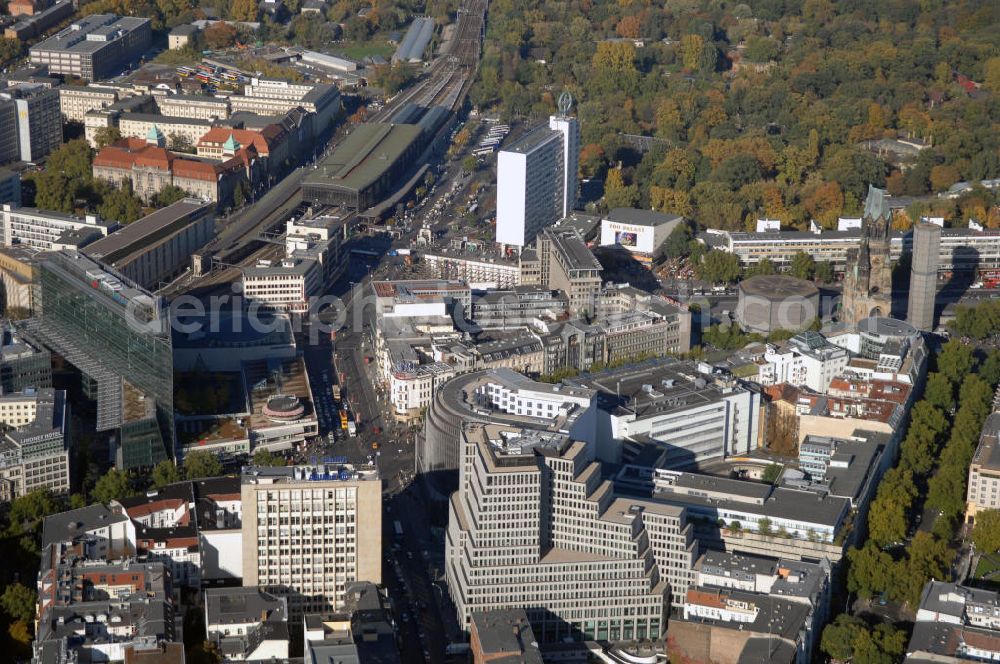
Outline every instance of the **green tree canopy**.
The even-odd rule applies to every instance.
[[[136,491],[132,487],[130,479],[124,471],[113,468],[103,475],[97,482],[92,492],[93,499],[102,504],[106,504],[114,500],[118,500],[135,495]]]
[[[984,553],[992,553],[1000,550],[1000,510],[984,510],[976,513],[975,518],[975,524],[972,531],[972,540],[979,552]]]
[[[209,452],[198,450],[190,453],[185,456],[183,464],[186,478],[190,480],[218,476],[222,474],[223,468],[217,456]]]
[[[0,605],[11,618],[28,623],[34,620],[37,599],[35,591],[17,582],[7,586],[0,598]]]
[[[181,481],[182,478],[179,470],[171,459],[165,459],[154,466],[150,475],[151,482],[153,487],[159,489],[171,484]]]

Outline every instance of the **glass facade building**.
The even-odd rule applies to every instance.
[[[102,264],[76,251],[68,250],[47,255],[37,266],[36,288],[37,316],[28,322],[29,332],[50,350],[62,356],[83,374],[84,384],[97,403],[97,431],[114,431],[118,436],[117,465],[126,469],[152,465],[173,455],[175,438],[173,415],[173,360],[168,311],[162,299],[149,293]]]

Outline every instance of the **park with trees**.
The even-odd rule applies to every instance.
[[[805,229],[812,218],[827,229],[835,227],[839,216],[859,215],[868,184],[885,187],[895,196],[927,196],[898,217],[900,225],[930,213],[960,224],[973,217],[991,228],[1000,227],[995,194],[978,186],[956,199],[930,197],[960,180],[975,182],[1000,175],[1000,135],[991,129],[1000,119],[1000,63],[995,44],[997,15],[980,2],[938,2],[779,0],[745,3],[670,3],[497,0],[491,3],[482,65],[470,98],[474,106],[513,119],[539,120],[554,111],[560,90],[572,92],[581,124],[581,172],[604,182],[604,205],[652,208],[689,216],[703,227],[745,231],[760,216],[780,220],[787,227]],[[906,163],[865,148],[868,142],[899,137],[927,146]],[[628,136],[654,136],[652,150],[638,151]],[[766,67],[739,66],[741,62],[768,63]],[[960,82],[974,80],[975,92]]]

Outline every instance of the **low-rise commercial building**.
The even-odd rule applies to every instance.
[[[601,221],[601,231],[600,242],[601,246],[619,246],[627,250],[640,262],[649,265],[659,253],[663,244],[677,226],[686,222],[683,218],[677,215],[639,209],[625,208],[614,208]]]
[[[122,17],[111,14],[94,14],[80,19],[51,37],[30,48],[30,56],[33,64],[47,65],[50,73],[76,77],[92,81],[108,78],[118,73],[128,63],[139,58],[152,44],[151,20],[147,18]]]
[[[537,641],[526,613],[523,608],[493,610],[473,613],[470,622],[470,653],[473,664],[486,664],[499,661],[500,664],[511,664],[516,661],[525,664],[542,664],[543,660]]]

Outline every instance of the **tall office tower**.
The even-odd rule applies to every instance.
[[[29,162],[40,159],[61,145],[63,136],[59,96],[58,91],[42,84],[22,83],[0,91],[0,134],[7,134],[5,138],[0,138],[0,163],[14,159]],[[16,150],[12,149],[16,143]]]
[[[367,581],[381,585],[382,533],[382,483],[374,467],[323,464],[318,466],[270,467],[245,467],[242,474],[241,491],[243,511],[243,586],[256,586],[274,595],[287,597],[290,618],[300,621],[304,613],[325,613],[344,607],[346,590],[354,581]]]
[[[564,114],[550,117],[549,125],[539,127],[508,147],[501,150],[498,155],[497,194],[497,243],[519,247],[529,245],[541,230],[569,214],[575,206],[577,195],[577,180],[579,153],[579,125],[576,119]]]
[[[938,225],[927,223],[920,223],[913,227],[913,244],[911,262],[911,274],[908,305],[908,323],[921,330],[930,331],[934,326],[935,303],[937,288],[937,276],[942,229]]]
[[[48,253],[37,264],[36,316],[23,322],[23,327],[32,339],[77,368],[82,373],[84,392],[97,401],[97,431],[113,433],[116,439],[117,466],[125,469],[151,466],[166,458],[173,458],[175,437],[173,405],[173,366],[171,334],[166,307],[162,299],[142,289],[106,266],[72,249]]]
[[[461,627],[469,629],[474,612],[525,607],[538,639],[554,643],[566,638],[617,641],[660,637],[665,630],[670,602],[680,605],[691,581],[697,546],[685,507],[615,495],[611,482],[602,478],[593,446],[559,433],[471,422],[463,427],[459,490],[451,496],[446,541],[446,575]]]

